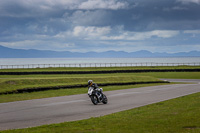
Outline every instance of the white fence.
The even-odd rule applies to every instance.
[[[64,67],[123,67],[140,66],[200,66],[200,62],[184,63],[163,63],[147,62],[144,62],[140,63],[86,63],[70,64],[31,64],[15,65],[0,65],[0,69],[8,69],[25,68],[47,68]]]

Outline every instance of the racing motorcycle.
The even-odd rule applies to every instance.
[[[93,104],[96,105],[97,105],[97,104],[102,102],[103,104],[107,104],[108,100],[105,94],[102,93],[103,89],[102,88],[96,89],[92,88],[94,87],[89,87],[88,92],[89,97],[90,97]]]

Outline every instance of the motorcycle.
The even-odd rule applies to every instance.
[[[96,105],[97,105],[97,104],[102,102],[103,104],[107,104],[108,100],[105,94],[104,95],[102,91],[104,90],[101,88],[99,88],[99,90],[94,89],[93,87],[89,87],[88,92],[89,97],[90,97],[93,104]]]

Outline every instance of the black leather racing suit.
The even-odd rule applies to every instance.
[[[89,87],[93,87],[95,90],[99,87],[98,86],[96,83],[92,83],[92,85],[90,85],[92,86],[88,85],[88,90],[89,88]]]

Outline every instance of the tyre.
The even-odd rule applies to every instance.
[[[105,104],[107,104],[108,100],[106,96],[106,95],[103,94],[103,98],[102,102]]]
[[[97,105],[98,104],[98,100],[97,96],[93,95],[92,97],[91,95],[91,100],[94,105]]]

